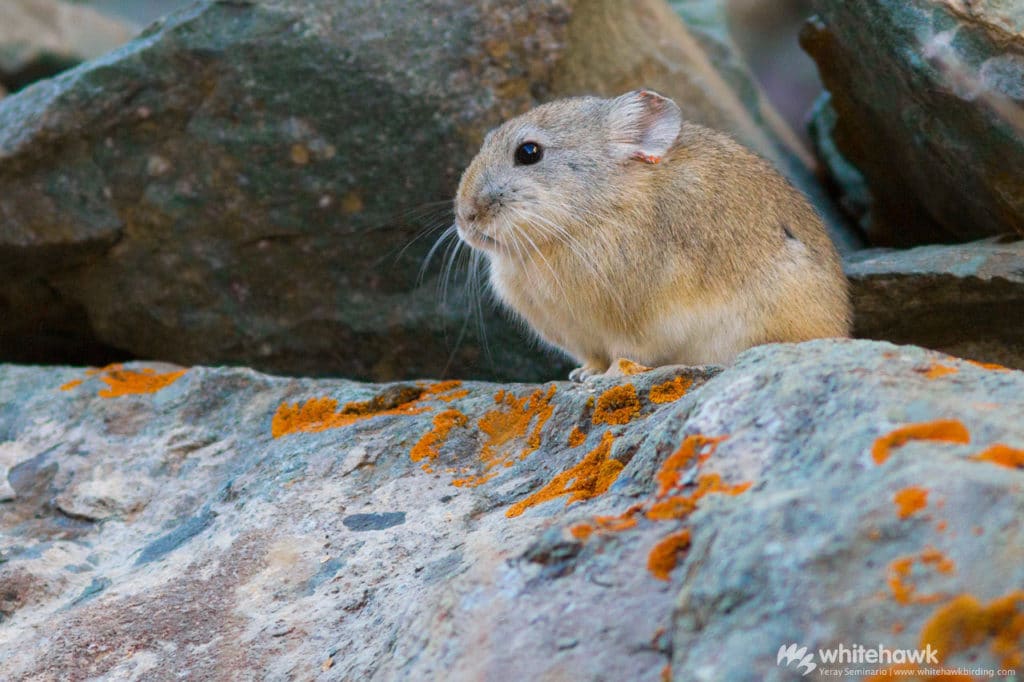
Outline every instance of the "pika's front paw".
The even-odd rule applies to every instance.
[[[592,379],[605,373],[605,369],[593,364],[588,363],[571,371],[569,375],[570,381],[577,383],[583,383]]]

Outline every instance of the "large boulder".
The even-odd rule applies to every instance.
[[[663,0],[638,2],[551,0],[533,3],[445,0],[424,3],[318,0],[204,1],[172,16],[116,52],[0,102],[0,264],[7,276],[0,286],[0,357],[23,362],[60,360],[98,363],[129,356],[193,363],[236,363],[279,372],[385,379],[444,374],[533,379],[560,375],[565,364],[537,352],[521,333],[455,285],[447,302],[438,301],[444,248],[420,284],[419,268],[438,232],[416,238],[427,227],[444,227],[458,178],[490,127],[547,99],[585,92],[611,94],[645,84],[675,97],[689,118],[724,129],[784,166],[806,188],[815,183],[747,106],[757,98],[738,94],[714,65],[726,57],[707,53]]]
[[[831,99],[819,115],[835,117],[833,139],[837,150],[862,173],[871,191],[870,216],[865,222],[871,242],[885,246],[957,241],[1015,232],[1024,235],[1024,190],[1020,184],[1024,168],[1024,10],[1020,4],[991,0],[883,0],[872,2],[814,0],[815,13],[802,36],[804,47],[816,61]]]
[[[979,365],[921,349],[867,341],[818,341],[751,349],[732,368],[665,368],[582,385],[405,384],[367,385],[347,381],[273,378],[247,370],[134,365],[96,370],[3,366],[0,375],[0,661],[8,679],[443,679],[797,680],[796,662],[777,664],[780,646],[808,647],[819,668],[829,667],[815,652],[832,647],[936,648],[943,666],[1021,667],[1024,486],[1024,373]]]
[[[8,0],[0,5],[0,86],[12,90],[19,89],[39,79],[51,76],[84,61],[97,57],[127,42],[138,31],[135,27],[105,16],[90,8],[72,5],[60,0]]]
[[[87,5],[111,16],[118,16],[139,25],[145,25],[171,12],[194,2],[194,0],[71,0],[76,3]]]
[[[906,250],[874,249],[863,250],[845,258],[845,271],[850,281],[855,313],[854,334],[860,337],[915,344],[976,360],[1024,369],[1024,241],[1009,242],[988,240],[969,244],[924,246]]]

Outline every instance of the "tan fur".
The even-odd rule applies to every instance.
[[[848,335],[851,315],[846,283],[837,254],[810,203],[766,162],[725,135],[678,119],[678,107],[655,93],[640,90],[613,100],[574,98],[543,105],[493,130],[462,178],[455,205],[460,238],[486,254],[490,264],[490,281],[499,299],[524,318],[541,337],[584,363],[576,378],[607,371],[615,358],[626,357],[645,365],[727,363],[740,351],[759,344]],[[515,165],[515,148],[526,140],[539,143],[545,151],[539,164]],[[666,124],[674,135],[663,137]]]

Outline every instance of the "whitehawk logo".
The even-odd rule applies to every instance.
[[[802,676],[806,676],[818,667],[814,661],[814,652],[809,652],[806,646],[801,647],[795,643],[791,644],[780,646],[777,655],[777,665],[784,665],[788,667],[795,661],[798,669],[803,669]]]

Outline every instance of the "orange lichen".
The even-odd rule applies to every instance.
[[[660,678],[662,682],[671,682],[672,678],[672,668],[671,664],[666,664],[662,669]]]
[[[936,548],[932,547],[927,547],[920,553],[920,561],[925,564],[933,566],[938,573],[949,574],[955,571],[955,563]]]
[[[660,520],[683,519],[695,510],[699,500],[709,494],[717,494],[738,495],[746,491],[752,484],[748,482],[732,485],[726,485],[718,473],[701,475],[697,480],[695,489],[687,496],[678,495],[666,498],[654,503],[647,512],[646,517],[652,520]]]
[[[910,424],[899,428],[877,439],[872,448],[872,456],[876,464],[883,464],[888,458],[893,448],[901,446],[912,440],[926,440],[965,444],[970,442],[969,432],[959,420],[938,420],[930,422]]]
[[[511,506],[505,514],[509,517],[515,517],[520,515],[528,508],[565,495],[569,496],[566,502],[567,506],[577,501],[586,501],[604,493],[616,479],[624,467],[623,463],[609,457],[614,436],[606,432],[601,442],[578,463],[569,469],[557,475],[546,485],[535,493]]]
[[[648,570],[657,578],[663,580],[669,580],[671,572],[677,565],[680,558],[691,545],[691,534],[689,529],[685,528],[662,539],[651,551],[648,558]]]
[[[577,447],[586,441],[586,434],[576,426],[574,426],[568,438],[567,443],[569,447]]]
[[[684,518],[694,511],[697,506],[695,498],[683,496],[672,496],[655,503],[647,510],[646,515],[648,519],[656,521],[678,519]]]
[[[454,391],[462,385],[461,380],[450,380],[432,383],[422,382],[417,385],[423,389],[422,398],[433,398],[445,402],[449,402],[469,395],[469,389],[465,389]]]
[[[988,641],[993,654],[1000,658],[1002,668],[1017,668],[1024,664],[1024,657],[1021,650],[1021,641],[1024,636],[1024,591],[1018,590],[983,605],[974,596],[966,594],[960,595],[936,611],[924,626],[921,633],[921,646],[931,645],[936,651],[940,662],[948,660],[952,655],[972,648]]]
[[[592,418],[594,424],[603,423],[613,425],[625,424],[632,420],[640,411],[640,402],[635,387],[631,384],[623,384],[609,389],[600,395],[597,402],[597,406]]]
[[[983,362],[971,360],[964,360],[968,363],[984,369],[995,371],[1011,371],[1011,369],[1002,365],[994,363]]]
[[[484,471],[480,474],[457,479],[451,483],[458,487],[473,487],[481,485],[497,476],[500,467],[511,467],[515,461],[524,459],[540,447],[543,426],[553,413],[555,407],[549,403],[555,393],[556,385],[551,385],[546,392],[539,388],[527,397],[518,398],[513,394],[501,389],[494,396],[495,403],[501,408],[485,413],[478,422],[478,428],[487,438],[479,455]],[[525,443],[517,448],[517,443],[525,437]]]
[[[694,434],[687,437],[677,450],[664,461],[656,477],[659,486],[657,496],[663,497],[673,488],[678,486],[682,475],[688,467],[695,463],[702,463],[717,449],[718,443],[725,440],[726,436],[718,437],[707,437],[700,434]]]
[[[98,396],[105,398],[112,398],[126,395],[154,393],[172,384],[188,371],[184,369],[160,374],[150,368],[145,368],[139,371],[119,369],[111,370],[99,378],[109,387],[98,392]]]
[[[99,390],[97,396],[105,398],[112,398],[128,395],[154,393],[172,384],[188,371],[184,369],[165,373],[157,373],[153,368],[144,368],[140,370],[126,370],[121,363],[114,363],[101,368],[93,368],[86,370],[85,375],[89,377],[100,375],[100,380],[107,384],[107,388]],[[78,379],[67,382],[60,387],[61,391],[69,391],[83,384],[85,379]]]
[[[589,524],[583,523],[575,525],[570,528],[570,532],[573,537],[582,541],[586,541],[594,531],[594,527]]]
[[[484,484],[496,477],[499,472],[497,471],[490,471],[490,472],[453,479],[451,483],[457,487],[476,487]]]
[[[936,523],[936,531],[942,533],[940,532],[945,532],[948,526],[948,522],[945,520],[941,520]]]
[[[1024,449],[1017,449],[998,442],[969,459],[988,462],[1010,468],[1024,468]]]
[[[439,447],[447,438],[452,429],[457,426],[464,427],[468,422],[467,417],[457,409],[451,409],[439,413],[434,416],[431,430],[422,436],[409,452],[412,462],[418,462],[425,459],[429,462],[439,457]],[[423,463],[424,470],[430,467],[428,463]]]
[[[640,374],[651,370],[652,368],[640,364],[624,358],[617,359],[617,365],[619,373],[624,376],[630,376]]]
[[[337,409],[338,401],[330,397],[312,398],[301,404],[281,403],[272,419],[271,432],[274,438],[298,432],[317,432],[347,426],[374,417],[390,415],[413,415],[422,413],[430,408],[417,404],[423,394],[421,391],[403,393],[405,400],[400,402],[396,400],[379,397],[371,400],[347,403],[341,410]]]
[[[915,563],[930,567],[937,572],[943,574],[952,573],[955,569],[955,564],[937,549],[930,547],[924,550],[919,556],[906,556],[897,558],[889,564],[887,581],[895,601],[901,604],[923,604],[934,603],[946,597],[940,593],[925,595],[916,594],[917,588],[910,578]]]
[[[893,498],[893,502],[898,508],[898,513],[899,517],[904,519],[909,517],[927,506],[927,502],[928,490],[920,487],[907,487],[896,492]]]
[[[649,501],[635,504],[619,515],[594,517],[590,523],[577,524],[568,529],[574,538],[585,542],[597,532],[616,532],[635,527],[641,518],[656,522],[682,520],[695,511],[701,498],[714,493],[737,495],[751,488],[750,482],[731,485],[725,484],[718,473],[700,475],[687,495],[680,492],[686,485],[682,473],[692,465],[698,468],[704,464],[725,437],[709,437],[696,434],[687,437],[679,448],[665,460],[657,475],[659,488]],[[690,529],[683,528],[657,543],[648,556],[648,569],[659,579],[668,580],[680,557],[690,545]],[[519,505],[534,504],[567,493],[564,484],[571,476],[572,470],[561,475],[533,498],[524,501]],[[507,514],[512,517],[522,512],[522,508],[512,508]],[[606,432],[603,442],[611,443],[613,437]],[[607,489],[610,482],[602,487]]]
[[[638,522],[637,515],[643,511],[643,504],[637,504],[630,506],[623,514],[613,515],[600,515],[593,517],[590,523],[583,523],[575,525],[570,528],[571,534],[578,539],[586,540],[593,534],[599,532],[606,532],[610,533],[619,532],[636,527]]]
[[[934,364],[926,369],[916,370],[917,371],[925,376],[925,378],[932,380],[945,376],[957,373],[959,370],[955,367],[946,365]]]
[[[552,384],[546,393],[539,389],[535,391],[528,397],[520,398],[504,391],[498,391],[495,396],[495,403],[506,408],[487,412],[478,422],[479,430],[488,437],[481,451],[481,458],[485,463],[501,458],[500,453],[510,442],[526,436],[526,443],[518,452],[518,459],[523,460],[540,446],[542,428],[553,412],[554,407],[549,403],[557,388]],[[532,431],[529,427],[533,423]]]
[[[463,389],[456,391],[443,395],[436,396],[436,399],[445,402],[449,402],[466,397],[470,393],[469,389]]]
[[[686,377],[678,376],[671,380],[660,384],[655,385],[650,388],[649,395],[651,402],[658,404],[662,404],[675,401],[683,397],[692,385],[694,380]]]
[[[622,514],[599,516],[594,517],[594,522],[600,531],[614,532],[618,532],[632,528],[636,526],[638,522],[636,516],[637,513],[642,510],[642,505],[634,505]]]

